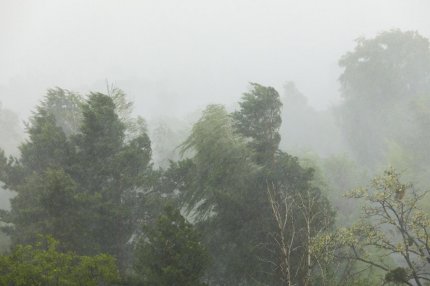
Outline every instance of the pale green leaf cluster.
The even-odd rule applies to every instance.
[[[60,252],[58,249],[58,242],[50,237],[43,238],[33,245],[19,245],[8,255],[4,255],[0,256],[0,285],[9,286],[72,286],[85,285],[92,286],[105,285],[119,281],[119,274],[114,257],[104,254],[100,254],[96,256],[80,256],[70,252]]]

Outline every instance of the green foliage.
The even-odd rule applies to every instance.
[[[70,136],[76,134],[79,130],[81,124],[82,116],[82,112],[81,107],[84,102],[83,98],[79,94],[66,90],[57,87],[57,88],[48,90],[47,94],[44,99],[37,108],[37,113],[41,113],[46,112],[50,113],[55,119],[56,125],[62,129],[66,136]],[[31,124],[34,125],[34,122]]]
[[[214,105],[207,107],[201,118],[194,126],[190,135],[183,145],[183,149],[191,158],[172,165],[168,172],[175,179],[180,195],[191,215],[196,214],[197,225],[204,235],[204,240],[213,259],[207,274],[209,283],[224,285],[259,285],[264,282],[273,285],[280,285],[284,283],[281,273],[284,257],[277,241],[280,235],[293,239],[291,266],[295,275],[291,280],[295,282],[303,281],[306,271],[315,265],[308,267],[304,258],[308,252],[308,238],[321,231],[328,229],[333,222],[333,214],[326,199],[316,187],[312,185],[313,170],[300,167],[298,159],[278,150],[281,105],[278,94],[273,88],[252,84],[252,90],[244,95],[238,111],[228,114],[222,106]],[[294,198],[297,205],[292,204],[288,210],[293,216],[289,217],[288,226],[279,233],[267,190],[269,186],[273,187],[275,204]],[[295,228],[293,232],[291,226]]]
[[[321,278],[321,272],[325,271],[327,266],[320,261],[316,260],[316,256],[311,247],[313,239],[317,236],[331,231],[334,224],[335,214],[327,198],[315,182],[314,169],[300,166],[297,158],[284,153],[279,153],[276,157],[274,170],[272,176],[268,176],[272,183],[272,187],[268,190],[272,211],[271,215],[277,222],[277,229],[267,229],[273,240],[270,248],[277,251],[275,258],[282,271],[281,280],[289,284],[296,283],[301,283],[308,285]]]
[[[136,251],[135,271],[142,277],[144,283],[155,286],[159,285],[164,286],[176,285],[180,286],[197,285],[205,285],[200,281],[208,264],[209,258],[206,250],[200,241],[200,237],[194,229],[193,226],[184,219],[178,210],[169,205],[165,207],[163,214],[158,219],[155,225],[145,227],[143,236],[139,242]]]
[[[373,179],[369,188],[359,188],[349,193],[349,197],[364,200],[366,204],[362,208],[362,219],[351,227],[339,229],[336,233],[322,236],[315,240],[316,249],[322,249],[327,257],[357,260],[369,266],[378,268],[386,273],[385,280],[392,282],[397,282],[412,285],[423,285],[430,278],[427,270],[430,245],[428,244],[429,238],[430,217],[419,207],[419,203],[426,194],[415,190],[412,185],[401,183],[400,174],[393,169],[387,169],[382,176],[378,176]],[[395,259],[392,263],[390,257]],[[398,263],[404,268],[399,268]],[[329,249],[332,251],[324,252]]]
[[[34,114],[31,120],[31,125],[27,126],[28,140],[19,147],[21,154],[19,163],[22,167],[22,177],[33,172],[40,172],[49,167],[54,168],[62,167],[69,162],[72,149],[63,130],[57,124],[54,115],[47,110],[41,109],[39,112]]]
[[[388,272],[385,276],[385,281],[389,282],[393,282],[397,284],[402,284],[408,281],[409,279],[409,275],[406,268],[398,267]]]
[[[125,113],[130,111],[123,94],[117,91],[111,96],[93,92],[84,100],[72,93],[58,89],[49,91],[47,96],[33,115],[27,127],[29,136],[28,140],[20,146],[21,155],[19,159],[1,157],[0,180],[4,182],[9,189],[17,192],[17,196],[12,201],[12,211],[2,213],[2,221],[7,222],[7,228],[13,244],[34,242],[36,233],[49,234],[62,241],[62,247],[84,254],[108,253],[117,257],[123,271],[130,253],[127,244],[145,213],[140,209],[144,203],[144,195],[151,187],[151,147],[142,120],[132,118]]]
[[[205,216],[221,207],[221,203],[218,196],[228,195],[234,196],[236,192],[240,192],[247,179],[253,172],[255,168],[250,159],[250,152],[246,147],[244,140],[234,132],[231,118],[222,105],[210,105],[203,113],[202,117],[193,127],[191,134],[182,146],[184,152],[188,150],[195,152],[193,159],[195,166],[195,171],[193,180],[190,186],[184,194],[184,199],[187,203],[189,211],[197,207],[196,210],[200,216]]]
[[[0,256],[0,285],[28,286],[29,285],[52,286],[56,285],[61,286],[87,285],[90,286],[107,285],[119,281],[119,274],[117,268],[115,259],[109,255],[103,254],[95,256],[79,256],[71,252],[60,252],[57,250],[58,246],[58,242],[50,237],[41,239],[33,245],[17,245],[11,254]]]
[[[258,163],[267,163],[267,160],[272,160],[281,139],[279,131],[282,122],[281,113],[282,104],[278,92],[273,88],[260,85],[256,83],[252,83],[250,92],[244,94],[240,103],[240,111],[233,112],[234,123],[236,130],[246,138],[251,138],[250,145],[256,154]]]
[[[2,219],[8,223],[14,223],[9,227],[8,231],[15,243],[23,243],[32,242],[34,239],[35,232],[39,232],[52,235],[57,239],[64,241],[63,246],[69,249],[73,249],[72,246],[78,244],[81,238],[81,232],[80,221],[85,218],[80,216],[80,203],[76,188],[76,184],[70,176],[60,169],[57,170],[49,168],[39,175],[35,174],[28,177],[25,183],[18,186],[17,190],[17,196],[11,200],[12,210]]]
[[[430,57],[429,44],[428,40],[417,33],[412,31],[403,32],[399,30],[392,30],[380,34],[376,37],[372,39],[358,38],[355,50],[344,55],[339,62],[340,66],[345,68],[344,72],[341,76],[340,80],[343,85],[345,98],[350,98],[358,96],[369,98],[378,102],[388,101],[389,102],[397,97],[402,97],[406,95],[420,84],[426,85],[428,80],[426,78],[429,72]],[[408,82],[414,86],[407,85]],[[393,63],[399,63],[394,66]]]

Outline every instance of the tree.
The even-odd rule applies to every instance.
[[[74,249],[78,245],[82,243],[82,234],[84,231],[81,224],[85,217],[81,216],[80,207],[80,202],[77,191],[77,185],[70,176],[65,173],[62,169],[48,169],[40,174],[27,177],[27,181],[16,189],[18,195],[11,200],[11,210],[4,218],[8,222],[14,223],[6,229],[15,244],[20,244],[34,241],[36,232],[49,234],[59,240],[64,241],[62,245],[65,249]]]
[[[62,253],[57,250],[59,243],[51,237],[41,239],[33,245],[17,245],[10,255],[0,255],[0,285],[7,285],[23,286],[32,285],[60,286],[68,285],[72,286],[85,285],[92,286],[105,285],[119,281],[119,275],[115,259],[108,255],[102,254],[95,256],[79,256],[71,252]]]
[[[29,126],[27,126],[28,140],[19,146],[20,151],[19,168],[17,163],[17,171],[21,172],[20,176],[24,177],[34,172],[41,172],[50,167],[53,168],[57,168],[69,165],[74,151],[64,132],[61,127],[58,126],[54,115],[48,110],[42,108],[34,114],[30,121],[31,122]],[[5,182],[8,183],[15,184],[18,182]]]
[[[142,196],[149,187],[146,182],[150,167],[151,151],[149,136],[143,130],[133,137],[126,137],[126,124],[120,120],[114,101],[111,97],[98,93],[92,93],[82,108],[83,112],[83,118],[80,133],[71,138],[77,149],[76,160],[72,166],[72,176],[78,178],[80,185],[80,192],[86,201],[82,204],[86,207],[85,217],[87,218],[85,222],[89,240],[96,242],[96,246],[90,251],[105,252],[115,255],[119,259],[121,270],[128,255],[126,249],[126,244],[138,226],[139,218],[134,216],[136,208],[141,207]]]
[[[40,104],[37,108],[37,113],[47,112],[53,115],[55,119],[56,125],[62,129],[66,136],[70,136],[76,134],[79,130],[81,124],[82,116],[82,112],[81,107],[85,100],[78,94],[58,87],[57,88],[48,90],[47,94]]]
[[[254,182],[258,168],[252,160],[252,152],[247,146],[245,139],[235,131],[232,119],[223,106],[213,105],[207,107],[198,121],[193,127],[190,135],[183,145],[183,151],[188,152],[191,158],[180,164],[183,171],[186,167],[188,172],[181,176],[185,181],[180,187],[182,199],[189,212],[196,220],[197,226],[204,235],[204,241],[213,260],[207,274],[211,282],[229,285],[239,285],[243,283],[252,283],[252,277],[259,276],[261,264],[255,252],[259,243],[254,232],[257,228],[256,220],[264,217],[258,208],[253,208],[260,199],[265,199],[265,197],[257,197],[252,193]]]
[[[404,32],[397,30],[392,30],[380,34],[372,39],[361,38],[357,40],[356,48],[342,57],[339,63],[344,70],[340,77],[341,91],[343,102],[339,108],[339,113],[342,130],[357,160],[369,168],[373,169],[386,163],[388,150],[387,143],[394,142],[404,148],[420,162],[425,158],[427,163],[428,158],[425,152],[421,152],[420,155],[413,155],[415,150],[422,150],[417,134],[427,133],[420,126],[414,117],[414,106],[423,106],[430,93],[430,54],[429,41],[416,32]]]
[[[273,270],[285,286],[299,282],[309,286],[311,282],[311,273],[315,265],[310,252],[311,239],[320,232],[328,230],[333,224],[334,215],[327,200],[317,187],[312,186],[313,170],[300,167],[297,159],[279,150],[281,120],[281,110],[282,104],[276,91],[270,87],[253,84],[252,92],[244,94],[240,105],[241,109],[233,114],[237,132],[250,139],[249,143],[256,155],[256,163],[262,167],[254,183],[256,187],[253,193],[253,197],[264,196],[256,207],[260,210],[265,209],[265,215],[272,217],[272,221],[268,220],[260,220],[259,227],[265,230],[269,237],[259,237],[260,244],[268,251],[259,254],[261,258],[274,266]],[[275,278],[274,283],[278,283]]]
[[[190,211],[199,205],[196,210],[200,217],[204,218],[212,211],[218,212],[218,208],[222,207],[221,202],[218,200],[220,195],[229,193],[233,194],[241,189],[248,174],[252,173],[253,164],[250,160],[251,153],[247,148],[244,139],[235,133],[232,120],[223,106],[217,105],[209,105],[203,113],[199,121],[193,126],[191,134],[182,145],[182,155],[186,152],[194,153],[193,161],[196,166],[195,171],[195,180],[183,195]]]
[[[66,135],[62,127],[70,123],[68,117],[63,117],[60,125],[50,104],[53,94],[34,113],[28,126],[29,139],[20,146],[21,157],[1,160],[0,180],[4,182],[7,188],[17,192],[17,196],[13,199],[11,211],[2,213],[2,220],[7,223],[13,244],[33,242],[37,233],[50,234],[62,241],[65,249],[76,251],[80,254],[91,255],[101,253],[108,253],[117,257],[122,271],[125,267],[130,255],[127,243],[140,224],[145,195],[150,189],[151,163],[151,153],[150,140],[142,127],[129,132],[127,123],[121,120],[117,112],[119,108],[110,96],[99,93],[91,93],[79,107],[80,112],[79,130]],[[61,97],[75,96],[63,92]]]
[[[208,255],[206,250],[200,241],[200,237],[191,224],[184,219],[178,210],[169,205],[164,208],[164,212],[158,219],[154,226],[148,226],[144,228],[144,233],[137,246],[136,253],[135,271],[143,277],[143,282],[149,285],[162,286],[179,285],[177,286],[200,285],[206,285],[201,280],[209,261]]]
[[[184,183],[180,184],[182,196],[191,214],[196,214],[197,225],[205,235],[205,242],[213,259],[208,275],[211,283],[225,285],[258,285],[263,282],[272,285],[285,285],[286,281],[281,268],[284,258],[282,250],[277,242],[279,235],[290,238],[292,234],[290,227],[282,229],[280,234],[272,206],[283,198],[300,197],[295,195],[300,193],[305,205],[306,195],[309,190],[309,203],[314,199],[318,202],[310,212],[317,213],[328,206],[323,204],[324,200],[317,189],[311,191],[313,171],[301,167],[296,158],[278,150],[281,105],[275,89],[253,84],[250,93],[245,94],[240,104],[241,109],[229,115],[222,106],[210,106],[205,110],[201,119],[195,124],[189,137],[182,146],[191,156],[185,165],[190,175],[183,175]],[[306,210],[295,207],[291,210],[295,219],[288,221],[297,227],[297,235],[293,247],[295,251],[290,262],[294,272],[299,274],[289,278],[291,283],[302,281],[308,272],[307,265],[302,258],[308,253],[306,225]],[[315,227],[325,227],[320,221],[307,218],[311,231],[308,236],[313,236],[318,232]],[[267,191],[268,186],[272,187],[273,201],[269,199]],[[328,222],[332,218],[328,212]]]
[[[266,87],[255,83],[251,83],[251,90],[243,95],[242,100],[239,104],[241,109],[233,113],[234,122],[236,130],[246,138],[251,138],[250,145],[256,153],[258,163],[263,163],[269,160],[273,160],[273,157],[279,146],[280,139],[279,129],[282,123],[281,114],[281,110],[282,104],[280,100],[279,95],[275,89],[271,87]]]
[[[341,228],[335,234],[324,236],[324,248],[332,250],[331,255],[344,259],[354,259],[365,265],[378,269],[385,274],[383,278],[387,282],[410,285],[426,285],[430,279],[430,274],[427,269],[430,259],[430,231],[430,218],[420,207],[420,203],[426,194],[415,190],[412,185],[401,183],[399,174],[393,169],[388,169],[380,176],[373,179],[369,188],[360,188],[353,191],[349,194],[350,198],[363,199],[366,203],[363,208],[363,216],[361,220],[350,228]]]
[[[310,285],[323,272],[326,265],[321,265],[312,252],[312,245],[314,238],[331,230],[334,224],[334,212],[331,208],[330,204],[319,188],[313,185],[314,170],[309,168],[302,168],[298,163],[298,159],[287,154],[280,152],[276,158],[275,171],[266,183],[266,190],[271,209],[271,215],[275,222],[275,227],[267,230],[270,235],[271,240],[266,242],[269,249],[276,254],[265,258],[269,262],[279,271],[282,285],[293,285],[297,283],[301,285]]]
[[[177,189],[181,192],[180,198],[191,217],[195,218],[197,227],[204,236],[204,241],[212,258],[212,262],[207,274],[211,282],[232,285],[240,285],[247,275],[255,275],[251,265],[257,266],[258,262],[250,245],[254,244],[254,237],[246,234],[243,230],[252,228],[250,216],[257,217],[254,209],[245,207],[248,202],[256,200],[247,188],[255,176],[256,166],[251,160],[252,154],[242,137],[234,131],[232,119],[223,106],[217,105],[210,105],[206,109],[199,120],[193,127],[190,135],[182,146],[182,151],[187,153],[190,158],[171,165],[169,172],[176,182]]]

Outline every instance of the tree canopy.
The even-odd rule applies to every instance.
[[[83,285],[94,286],[111,284],[119,282],[120,278],[115,259],[113,257],[103,254],[95,256],[79,256],[71,252],[62,252],[58,251],[59,242],[51,237],[40,237],[36,243],[31,245],[17,245],[9,255],[0,255],[0,285],[26,286],[30,285],[59,286],[74,286]]]
[[[355,50],[344,55],[338,63],[344,72],[340,75],[341,91],[343,102],[339,109],[342,129],[355,155],[356,159],[372,168],[385,163],[389,157],[387,144],[398,144],[419,162],[423,159],[416,157],[414,150],[421,149],[417,134],[427,131],[419,129],[423,127],[415,116],[417,107],[422,110],[428,109],[427,105],[430,92],[430,52],[429,41],[416,32],[404,32],[397,30],[391,30],[380,34],[372,39],[359,38]],[[429,158],[424,157],[427,163]]]
[[[171,205],[167,205],[162,213],[153,226],[148,226],[144,228],[143,236],[137,245],[135,261],[135,269],[137,273],[142,278],[144,284],[163,286],[176,285],[180,286],[193,285],[205,285],[201,280],[209,261],[209,257],[207,252],[201,241],[200,237],[192,225],[184,219],[180,212]]]
[[[67,109],[70,113],[61,113],[62,103],[75,102],[78,97],[71,93],[48,91],[47,97],[33,115],[28,126],[29,139],[20,146],[21,155],[19,158],[3,159],[3,170],[1,179],[8,189],[15,191],[17,195],[13,198],[11,212],[3,212],[3,221],[8,223],[7,229],[12,239],[13,244],[33,242],[37,233],[52,235],[61,241],[65,249],[76,251],[81,254],[109,253],[116,256],[122,265],[127,257],[127,242],[135,231],[139,219],[137,209],[142,206],[142,195],[149,187],[151,150],[149,138],[143,130],[132,137],[126,137],[127,123],[120,120],[114,98],[100,93],[92,93],[72,110]],[[79,128],[72,131],[71,123],[78,124]],[[81,112],[77,123],[72,115],[77,115]]]

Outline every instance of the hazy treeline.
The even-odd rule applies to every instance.
[[[0,285],[149,285],[426,285],[430,280],[430,219],[427,213],[430,203],[422,190],[429,186],[430,76],[430,48],[428,40],[417,33],[391,30],[370,39],[358,38],[355,49],[342,56],[339,62],[342,72],[339,78],[343,102],[324,111],[314,110],[294,82],[287,82],[279,93],[274,88],[253,82],[232,111],[216,103],[187,118],[177,119],[167,117],[147,122],[133,113],[133,105],[121,89],[110,87],[103,93],[98,92],[82,95],[60,88],[50,89],[25,123],[25,136],[15,114],[4,107],[0,107],[0,179],[3,189],[14,195],[0,213],[4,254],[0,258]]]

